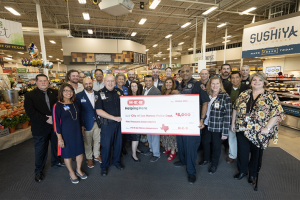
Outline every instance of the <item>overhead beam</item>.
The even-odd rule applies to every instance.
[[[205,5],[218,6],[219,4],[208,3],[204,2],[195,1],[183,0],[173,0],[176,1],[188,3],[202,4]]]

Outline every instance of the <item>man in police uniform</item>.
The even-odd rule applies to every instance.
[[[95,108],[98,115],[102,118],[103,123],[101,126],[101,136],[102,154],[101,175],[106,177],[108,168],[110,165],[110,155],[111,147],[113,144],[113,165],[115,165],[117,169],[121,170],[125,169],[120,162],[121,153],[122,145],[121,124],[120,109],[120,96],[124,95],[122,91],[114,86],[116,85],[115,81],[115,77],[109,73],[104,79],[104,83],[105,87],[98,91],[100,96],[97,100],[95,104]]]
[[[242,75],[242,79],[241,84],[243,85],[247,85],[245,86],[250,87],[250,79],[249,81],[250,75],[250,67],[247,65],[243,65],[240,71],[241,75]]]
[[[231,70],[231,66],[228,64],[223,64],[221,67],[221,75],[220,77],[222,81],[223,85],[224,88],[229,86],[230,87],[232,85],[230,79]]]
[[[207,69],[203,69],[200,71],[200,75],[201,79],[200,82],[206,87],[207,82],[208,84],[209,78],[209,71]]]
[[[188,174],[188,182],[193,185],[196,180],[196,168],[195,170],[197,155],[197,151],[200,144],[201,137],[199,132],[199,136],[176,136],[177,141],[178,151],[180,161],[174,163],[175,167],[180,167],[186,165],[186,170]],[[178,90],[181,94],[199,94],[199,100],[201,113],[200,120],[200,129],[204,129],[204,123],[203,121],[206,115],[208,104],[210,100],[208,95],[203,84],[193,78],[192,77],[192,71],[189,66],[183,66],[181,70],[181,76],[183,79],[179,85]]]

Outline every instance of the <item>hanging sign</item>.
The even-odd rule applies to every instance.
[[[299,13],[292,13],[294,14],[286,15],[281,17],[275,18],[278,21],[274,21],[274,19],[265,20],[265,23],[259,22],[248,25],[245,26],[243,36],[242,54],[242,58],[258,57],[278,55],[289,54],[300,53],[300,18]],[[255,24],[261,24],[256,26]]]
[[[10,50],[21,51],[26,51],[26,47],[25,47],[23,34],[22,29],[22,24],[17,22],[12,21],[3,19],[0,19],[0,49]]]

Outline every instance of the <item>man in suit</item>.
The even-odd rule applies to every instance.
[[[153,67],[152,74],[152,75],[154,79],[154,86],[157,88],[161,91],[161,89],[163,85],[163,81],[159,79],[159,69],[155,67],[154,69]]]
[[[128,80],[126,82],[124,86],[128,88],[129,88],[131,82],[134,81],[135,77],[136,76],[134,71],[133,70],[129,70],[127,73]],[[140,84],[138,84],[138,93],[141,94],[143,90],[143,86]]]
[[[160,135],[152,135],[148,134],[147,137],[149,144],[150,151],[144,154],[147,155],[147,156],[153,154],[153,155],[150,160],[150,162],[156,162],[160,157]],[[154,86],[154,77],[150,75],[147,75],[144,77],[145,81],[145,86],[146,86],[142,93],[142,95],[161,95],[161,93],[159,89],[155,87]]]
[[[241,93],[248,89],[250,89],[249,85],[243,84],[241,82],[242,78],[240,73],[236,71],[234,72],[232,72],[230,76],[231,83],[232,84],[224,88],[229,95],[232,101],[232,105],[234,105],[236,100]],[[226,158],[226,162],[230,164],[231,163],[236,159],[237,155],[237,142],[236,133],[229,130],[229,135],[228,139],[229,151],[228,157]]]
[[[94,91],[93,90],[93,84],[92,80],[88,77],[87,77],[83,79],[83,82],[84,90],[76,95],[76,97],[77,101],[80,106],[82,115],[82,130],[84,137],[85,153],[87,161],[87,164],[89,168],[94,168],[93,157],[94,155],[94,160],[99,162],[102,163],[101,157],[100,154],[100,131],[101,131],[96,122],[95,115],[96,117],[95,102],[99,96],[98,92]]]
[[[25,94],[25,99],[24,106],[26,113],[31,119],[31,129],[33,137],[34,142],[35,154],[35,181],[40,183],[44,179],[43,170],[47,159],[49,140],[51,141],[51,165],[56,167],[59,166],[66,166],[61,163],[60,159],[57,155],[57,137],[53,130],[52,121],[51,111],[53,106],[57,101],[58,91],[53,89],[48,88],[49,84],[48,78],[45,74],[40,74],[36,76],[36,82],[37,88],[32,91]]]

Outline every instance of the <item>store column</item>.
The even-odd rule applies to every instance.
[[[226,60],[226,53],[227,39],[227,26],[226,24],[225,36],[224,49],[224,59],[223,64],[225,64]]]

